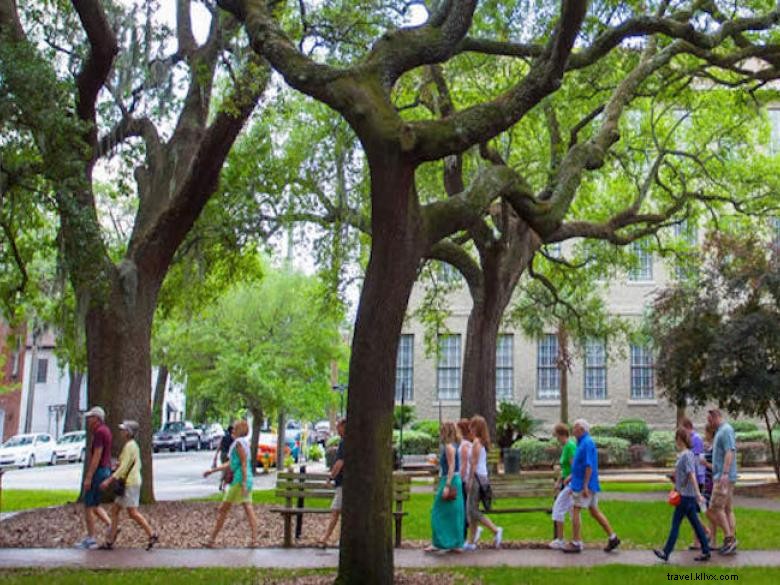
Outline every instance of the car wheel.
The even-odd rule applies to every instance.
[[[51,458],[49,462],[49,465],[52,466],[56,465],[57,461],[56,454],[52,453]]]
[[[158,453],[159,452],[159,448],[157,447],[153,447],[153,451],[154,453]]]
[[[185,452],[187,451],[186,440],[183,438],[182,437],[180,448],[181,452]]]
[[[36,464],[35,456],[31,454],[28,460],[28,467],[30,468],[34,468]]]

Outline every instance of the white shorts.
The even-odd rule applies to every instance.
[[[335,487],[335,491],[331,506],[331,511],[340,511],[342,508],[342,486]]]
[[[566,514],[571,512],[573,505],[573,493],[570,487],[566,486],[561,491],[556,498],[553,506],[552,519],[557,522],[564,522]]]
[[[141,485],[133,485],[131,486],[126,486],[125,489],[124,495],[117,497],[114,501],[114,503],[123,508],[138,508],[140,501],[140,497]]]
[[[598,492],[589,491],[589,495],[587,498],[583,496],[583,492],[572,492],[573,506],[580,508],[598,508]]]

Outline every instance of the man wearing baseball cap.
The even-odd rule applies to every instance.
[[[105,423],[105,411],[99,406],[95,406],[85,413],[87,431],[91,439],[90,455],[86,469],[84,473],[82,486],[84,495],[85,511],[85,520],[87,536],[75,547],[85,549],[97,549],[99,545],[95,539],[95,517],[97,516],[106,526],[110,526],[110,518],[104,509],[100,507],[102,497],[100,487],[101,483],[111,475],[111,457],[112,435],[110,430]]]

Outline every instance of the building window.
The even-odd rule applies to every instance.
[[[584,400],[606,400],[607,396],[607,370],[606,347],[604,340],[598,339],[588,339],[585,344],[584,367]]]
[[[777,155],[780,151],[780,109],[768,109],[768,115],[771,129],[769,150],[772,155]]]
[[[48,359],[38,359],[36,383],[46,383],[47,379]]]
[[[459,282],[461,279],[461,273],[456,268],[449,264],[444,262],[438,262],[438,268],[437,272],[438,278],[441,282],[450,284]]]
[[[554,258],[561,258],[562,254],[562,246],[560,242],[545,245],[545,251],[548,256]]]
[[[698,237],[696,226],[687,220],[674,224],[674,232],[675,238],[685,241],[688,246],[692,248],[696,245]],[[675,272],[676,276],[680,281],[690,277],[695,274],[695,267],[692,261],[691,252],[685,251],[677,261],[675,268]]]
[[[631,399],[636,400],[648,400],[654,398],[654,362],[652,352],[648,347],[631,344]]]
[[[396,390],[395,394],[397,403],[402,401],[402,392],[404,393],[403,400],[408,401],[413,400],[413,353],[414,335],[410,334],[402,334],[399,341],[397,357],[396,380]]]
[[[633,253],[637,256],[637,265],[629,271],[629,281],[642,282],[652,281],[653,277],[653,261],[652,252],[648,249],[646,244],[637,241],[632,244]]]
[[[458,400],[460,396],[461,370],[461,339],[460,335],[443,335],[439,337],[439,359],[437,373],[437,378],[438,396],[439,400]]]
[[[513,334],[500,334],[497,340],[496,365],[496,397],[500,400],[509,400],[513,398]]]
[[[537,398],[540,400],[558,400],[560,397],[560,373],[557,365],[558,351],[558,340],[556,335],[552,334],[547,334],[538,340],[537,363]]]

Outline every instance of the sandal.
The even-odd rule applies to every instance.
[[[216,548],[216,545],[214,541],[204,541],[201,545],[205,548],[212,549]]]
[[[327,547],[327,542],[322,540],[316,543],[316,547],[322,549],[326,549]]]
[[[150,551],[154,546],[156,544],[159,542],[159,537],[157,533],[153,533],[152,536],[149,537],[145,551]]]
[[[106,541],[98,547],[98,550],[113,550],[113,542],[110,542]]]

